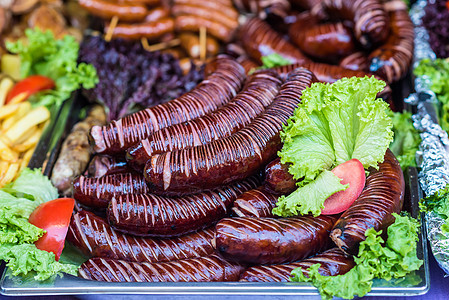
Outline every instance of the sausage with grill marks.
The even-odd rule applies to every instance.
[[[238,27],[239,23],[237,18],[231,18],[226,15],[220,10],[213,10],[210,8],[200,6],[184,4],[176,4],[171,7],[172,14],[175,16],[187,15],[200,17],[201,18],[211,19],[233,30]]]
[[[389,34],[389,22],[388,15],[384,8],[381,0],[323,0],[321,4],[323,8],[330,16],[352,21],[354,24],[354,33],[356,38],[362,46],[368,49],[377,44],[385,42]]]
[[[239,14],[236,9],[232,6],[232,3],[224,3],[220,1],[198,0],[174,0],[173,3],[175,5],[189,5],[198,6],[202,7],[207,8],[211,11],[219,11],[223,13],[225,15],[232,19],[238,19],[239,15]]]
[[[190,31],[199,32],[200,28],[203,27],[207,28],[207,33],[224,42],[229,42],[233,38],[234,34],[235,28],[231,28],[215,20],[197,16],[187,15],[180,15],[175,18],[175,27],[177,31]]]
[[[400,166],[393,153],[388,149],[385,155],[384,162],[379,164],[379,170],[372,170],[366,180],[365,187],[356,201],[344,212],[336,223],[331,233],[331,238],[339,248],[348,253],[355,255],[358,253],[358,246],[361,241],[365,240],[365,233],[369,228],[373,228],[377,231],[386,229],[395,220],[391,213],[400,213],[403,204],[405,184],[403,174]]]
[[[301,261],[288,264],[270,265],[249,267],[241,276],[239,281],[246,282],[289,282],[291,277],[291,273],[295,268],[300,268],[305,275],[308,276],[308,268],[317,263],[321,265],[317,272],[324,276],[331,276],[342,275],[346,273],[355,266],[352,256],[348,256],[338,248],[333,248],[313,257],[305,259]]]
[[[228,214],[235,199],[241,194],[260,185],[260,179],[257,175],[242,181],[214,191],[202,193],[175,198],[162,197],[150,194],[142,195],[123,195],[111,200],[108,209],[108,221],[111,226],[117,230],[139,236],[164,237],[171,237],[178,236],[199,230],[210,226]]]
[[[296,182],[293,177],[288,171],[288,166],[281,163],[281,158],[276,158],[265,167],[265,178],[264,187],[270,191],[277,194],[283,195],[287,195],[297,189]]]
[[[90,132],[90,139],[94,149],[98,153],[113,154],[120,153],[156,131],[172,125],[182,123],[206,114],[215,110],[226,103],[240,91],[245,77],[244,69],[236,62],[232,59],[226,57],[218,56],[208,68],[209,76],[192,90],[178,98],[170,101],[141,111],[125,117],[117,121],[112,121],[108,126],[93,126]]]
[[[240,217],[273,217],[272,210],[277,202],[278,197],[267,191],[263,187],[259,187],[259,188],[248,191],[240,195],[234,202],[232,210],[234,214]]]
[[[87,169],[87,173],[89,177],[101,177],[107,175],[115,174],[120,173],[128,173],[132,172],[132,168],[128,165],[126,161],[123,161],[115,157],[104,155],[95,155],[90,162]]]
[[[156,132],[148,138],[131,147],[127,152],[127,159],[130,164],[138,170],[143,170],[146,162],[150,159],[152,155],[186,148],[206,144],[219,139],[231,135],[250,123],[252,120],[263,112],[267,106],[271,104],[280,87],[281,83],[277,73],[270,71],[259,71],[252,75],[242,91],[231,101],[216,111],[185,123],[179,124],[164,128]]]
[[[171,14],[169,9],[163,6],[158,6],[148,11],[148,13],[146,16],[144,21],[147,22],[155,22],[162,19],[169,17],[170,17]]]
[[[299,103],[303,90],[311,85],[315,80],[313,74],[305,69],[298,69],[288,75],[287,82],[282,85],[279,93],[264,113],[252,121],[248,126],[228,137],[214,141],[208,144],[155,155],[145,164],[145,177],[152,192],[160,194],[185,194],[213,189],[220,186],[241,180],[257,172],[276,156],[282,145],[279,134],[283,126],[293,113]]]
[[[345,57],[339,62],[339,66],[348,69],[354,70],[367,71],[369,68],[369,61],[366,53],[362,52],[359,51],[351,54]]]
[[[92,280],[112,282],[206,282],[229,281],[238,281],[240,274],[245,268],[239,264],[229,262],[216,255],[211,256],[173,261],[160,263],[140,263],[100,258],[93,258],[82,264],[79,270],[79,274],[82,278]]]
[[[287,59],[293,63],[310,61],[298,48],[289,42],[271,28],[269,24],[257,18],[252,18],[245,23],[239,30],[240,39],[243,47],[250,57],[260,63],[262,56],[265,56],[276,53]]]
[[[175,24],[173,18],[167,17],[155,21],[129,24],[125,24],[121,23],[115,26],[111,36],[113,38],[120,38],[130,40],[138,40],[142,38],[146,38],[152,40],[157,39],[169,33],[174,32],[174,28]],[[109,24],[107,24],[104,29],[105,33],[109,32]]]
[[[370,65],[369,70],[385,78],[390,83],[397,81],[404,77],[407,73],[412,62],[414,50],[414,26],[409,15],[407,5],[402,1],[392,1],[385,4],[385,6],[390,16],[392,31],[386,43],[372,52],[369,56]]]
[[[138,262],[163,262],[205,256],[215,253],[211,242],[214,234],[214,227],[196,232],[176,238],[164,239],[157,239],[137,237],[120,233],[111,228],[107,222],[103,219],[90,212],[82,210],[74,214],[72,217],[67,236],[67,240],[88,256],[116,259]]]
[[[81,204],[89,207],[102,209],[106,208],[113,197],[126,194],[144,194],[150,192],[143,176],[139,174],[125,173],[123,174],[118,174],[108,175],[97,178],[90,178],[83,176],[79,176],[73,183],[73,197]]]
[[[226,259],[242,263],[261,264],[274,264],[291,262],[303,259],[327,249],[331,242],[329,234],[337,218],[331,216],[321,216],[316,217],[308,216],[284,218],[251,218],[247,217],[233,218],[226,218],[216,224],[215,243],[217,251]]]
[[[96,16],[106,19],[110,19],[116,15],[121,21],[130,22],[135,22],[142,21],[147,15],[148,11],[145,5],[139,4],[128,4],[114,3],[109,1],[101,0],[79,0],[79,5],[90,13]]]

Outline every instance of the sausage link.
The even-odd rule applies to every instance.
[[[359,51],[351,54],[345,57],[339,62],[339,66],[347,69],[364,71],[368,71],[369,69],[369,63],[367,55],[363,52]]]
[[[210,19],[215,21],[229,28],[229,29],[234,30],[238,27],[239,23],[237,18],[231,18],[226,15],[220,10],[213,10],[209,8],[201,6],[190,5],[184,4],[174,4],[171,9],[173,15],[177,17],[178,16],[194,16],[206,19]]]
[[[198,35],[191,33],[182,33],[178,35],[181,45],[182,49],[183,48],[190,58],[199,58],[201,54],[201,47]],[[208,36],[206,38],[206,48],[207,56],[215,56],[218,52],[220,47],[216,39]]]
[[[141,171],[152,155],[186,148],[206,144],[212,141],[229,136],[249,124],[252,120],[263,112],[267,106],[271,104],[279,89],[281,84],[280,79],[274,71],[260,71],[251,76],[244,88],[234,99],[223,106],[216,111],[185,123],[179,124],[164,128],[156,132],[148,138],[144,140],[127,150],[127,158],[132,166]]]
[[[356,38],[362,46],[368,49],[377,44],[385,42],[389,34],[389,24],[388,15],[384,8],[381,0],[323,0],[322,5],[325,11],[330,15],[334,17],[335,16],[348,20],[353,21],[354,25],[354,33]]]
[[[344,212],[336,223],[331,233],[331,238],[338,247],[347,253],[355,255],[358,253],[358,246],[361,241],[365,240],[365,231],[372,227],[377,231],[386,229],[394,220],[392,213],[400,213],[403,204],[405,184],[403,174],[400,166],[393,153],[388,149],[383,163],[379,164],[379,170],[372,170],[367,178],[365,187],[358,199]]]
[[[89,177],[101,177],[106,175],[110,175],[120,173],[128,173],[132,172],[132,168],[128,165],[126,161],[123,161],[117,158],[105,155],[95,155],[90,162],[87,169],[87,173]]]
[[[90,137],[94,150],[98,153],[112,154],[119,153],[125,150],[156,131],[172,125],[182,123],[206,114],[216,109],[229,101],[241,89],[245,76],[244,69],[236,62],[229,58],[219,56],[208,69],[215,69],[215,72],[211,74],[191,91],[174,100],[141,111],[125,117],[117,121],[112,121],[109,125],[101,127],[97,126],[92,127],[90,133]]]
[[[107,1],[101,0],[79,0],[79,5],[90,13],[96,16],[106,19],[110,19],[116,15],[121,21],[130,22],[138,22],[143,20],[147,16],[148,11],[145,5],[139,4],[125,4],[115,3]]]
[[[122,24],[124,23],[117,24],[112,33],[112,38],[120,38],[130,40],[138,40],[142,38],[147,38],[151,40],[157,39],[163,36],[168,33],[174,32],[174,21],[172,18],[168,17],[153,22],[149,22],[129,24]],[[107,32],[109,31],[109,23],[105,27],[104,31]]]
[[[274,264],[291,262],[303,259],[327,249],[331,242],[329,238],[329,233],[335,222],[336,218],[332,216],[320,216],[316,217],[309,216],[282,218],[251,218],[247,217],[233,218],[226,218],[216,224],[215,243],[217,251],[225,258],[236,262],[256,264]]]
[[[261,63],[261,57],[276,53],[291,61],[293,63],[300,62],[304,62],[309,60],[298,48],[290,43],[274,30],[265,22],[257,18],[252,18],[245,23],[239,30],[240,39],[243,47],[251,58],[255,60],[259,63]]]
[[[150,192],[143,176],[139,174],[125,173],[123,174],[118,174],[108,175],[97,178],[91,178],[80,176],[73,181],[73,196],[80,204],[94,208],[106,208],[113,197],[125,194],[144,194]]]
[[[274,195],[267,191],[262,188],[258,188],[246,192],[240,195],[234,202],[232,210],[234,214],[240,217],[255,217],[259,218],[264,217],[273,217],[272,210],[274,208],[278,198]]]
[[[241,180],[257,172],[276,156],[282,145],[279,134],[282,127],[293,113],[299,103],[303,90],[311,85],[314,80],[313,74],[305,69],[297,69],[288,76],[287,82],[283,84],[279,93],[264,113],[252,121],[248,126],[228,137],[213,141],[209,144],[153,155],[145,167],[145,177],[150,188],[155,194],[183,194],[213,189],[220,186]]]
[[[160,0],[117,0],[116,2],[124,4],[140,4],[148,6],[155,6],[160,4]]]
[[[186,15],[182,15],[175,18],[175,26],[177,31],[188,31],[199,32],[200,28],[203,27],[207,28],[207,33],[224,42],[228,42],[233,38],[235,30],[222,24],[217,21],[208,19],[202,17]]]
[[[289,32],[289,36],[292,42],[296,44],[302,52],[314,58],[331,62],[336,61],[340,58],[348,55],[355,51],[355,42],[352,36],[352,31],[350,30],[341,23],[332,23],[320,24],[306,28],[304,28],[302,22],[296,22],[290,26]]]
[[[320,4],[322,0],[290,0],[290,2],[293,6],[298,7],[304,10],[312,10],[316,5]]]
[[[166,18],[170,17],[171,14],[169,9],[165,7],[162,6],[158,6],[148,11],[148,13],[145,18],[144,21],[147,22],[155,22],[160,20]],[[135,0],[131,0],[133,1]]]
[[[410,18],[406,4],[402,1],[393,1],[386,4],[386,6],[390,16],[392,32],[386,43],[374,51],[369,55],[370,65],[369,70],[387,79],[390,84],[403,78],[407,73],[412,62],[414,50],[414,26]]]
[[[238,19],[239,15],[239,14],[230,1],[222,2],[224,1],[196,0],[174,0],[173,3],[175,5],[189,5],[198,6],[210,9],[210,11],[219,11],[223,13],[225,15],[232,19]]]
[[[108,221],[114,228],[120,231],[140,236],[163,237],[172,237],[182,235],[208,227],[227,215],[235,199],[241,194],[260,185],[260,178],[256,177],[252,177],[240,183],[237,183],[211,192],[207,192],[176,198],[172,198],[162,197],[150,194],[142,195],[123,195],[111,200],[108,210]]]
[[[285,0],[233,0],[235,7],[241,12],[246,13],[250,13],[255,15],[259,15],[263,19],[265,13],[272,13],[279,16],[284,16],[290,11],[291,7],[289,1]]]
[[[235,263],[228,262],[216,255],[211,256],[166,262],[158,263],[140,263],[100,258],[93,258],[82,264],[79,270],[79,274],[82,278],[91,280],[113,282],[206,282],[229,281],[238,281],[240,275],[244,267]]]
[[[211,228],[183,236],[178,238],[164,239],[157,239],[136,237],[120,233],[111,228],[105,220],[88,211],[83,210],[73,214],[67,235],[67,240],[89,257],[99,257],[129,261],[140,262],[163,262],[205,256],[215,253],[211,242],[214,234],[214,228]]]
[[[288,264],[261,266],[256,266],[248,268],[240,277],[240,281],[245,282],[289,282],[291,277],[291,272],[297,268],[301,268],[302,271],[307,277],[308,273],[308,268],[317,263],[321,265],[317,272],[324,276],[331,276],[342,275],[346,273],[355,266],[352,256],[348,256],[338,248],[332,248],[313,257],[305,259],[301,261]]]
[[[294,180],[292,175],[288,171],[288,166],[281,163],[281,158],[277,158],[269,163],[265,168],[265,178],[264,187],[268,190],[274,193],[282,195],[286,195],[292,192],[297,188],[296,184],[296,180]]]

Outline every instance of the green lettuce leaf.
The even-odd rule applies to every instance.
[[[277,53],[273,53],[268,55],[260,57],[263,64],[260,68],[264,69],[268,68],[272,68],[292,64],[292,62],[284,57]]]
[[[335,193],[346,189],[350,184],[343,185],[340,183],[341,179],[334,175],[332,172],[325,170],[313,181],[299,188],[288,196],[281,196],[277,202],[277,206],[273,210],[273,214],[284,217],[295,216],[300,214],[304,215],[310,213],[316,216],[320,215],[322,207],[324,209],[324,201],[329,197]]]
[[[313,180],[323,171],[353,158],[359,159],[365,168],[373,167],[377,168],[378,163],[382,162],[386,151],[393,138],[392,123],[391,119],[388,115],[388,104],[381,99],[376,99],[376,95],[384,88],[385,83],[372,77],[361,78],[353,77],[351,78],[344,78],[332,84],[316,83],[309,88],[303,91],[302,102],[284,127],[281,136],[284,145],[279,154],[282,163],[290,165],[289,172],[297,179],[304,179],[298,184],[303,185]]]
[[[27,29],[25,33],[27,37],[27,42],[18,41],[14,43],[7,43],[6,45],[8,50],[13,53],[19,54],[21,61],[21,74],[22,78],[36,74],[43,75],[52,78],[55,82],[56,87],[52,90],[42,92],[30,98],[35,106],[43,105],[49,107],[53,105],[59,106],[62,102],[70,97],[72,92],[82,87],[87,89],[92,88],[98,83],[98,79],[95,68],[91,65],[83,63],[77,64],[79,46],[74,37],[69,35],[57,40],[50,31],[43,32],[38,29]]]
[[[410,273],[419,269],[424,262],[417,257],[417,246],[419,225],[418,221],[408,216],[401,216],[394,213],[395,221],[387,230],[388,236],[386,244],[381,236],[381,231],[377,232],[372,228],[365,232],[366,240],[361,242],[358,256],[354,258],[356,266],[345,274],[334,276],[322,276],[318,271],[320,265],[316,264],[310,267],[308,276],[304,275],[301,268],[297,268],[292,271],[292,281],[299,282],[311,282],[314,286],[318,288],[323,299],[330,299],[333,297],[340,297],[346,299],[351,299],[356,296],[361,297],[367,294],[371,289],[374,278],[384,279],[388,281],[394,278],[400,278],[405,276]]]
[[[440,216],[446,220],[445,224],[443,224],[442,229],[444,233],[449,233],[449,183],[445,188],[440,190],[436,192],[432,195],[428,196],[420,201],[420,207],[422,211],[428,212],[432,211]]]
[[[389,148],[393,152],[401,166],[403,170],[410,166],[417,166],[415,156],[420,144],[421,140],[419,133],[414,127],[411,117],[411,113],[405,111],[401,113],[400,112],[390,113],[393,123],[394,139]]]

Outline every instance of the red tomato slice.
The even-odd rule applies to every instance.
[[[22,80],[15,84],[8,94],[5,103],[14,102],[21,102],[26,100],[30,96],[40,91],[48,89],[53,89],[55,86],[55,82],[51,79],[47,77],[39,75],[32,75],[23,80]],[[16,98],[16,101],[12,100]]]
[[[67,233],[70,220],[74,206],[75,200],[71,198],[60,198],[42,204],[33,211],[29,218],[30,223],[42,229],[46,230],[46,232],[35,244],[38,249],[54,253],[57,261],[58,261],[64,247],[65,238]]]
[[[341,184],[349,184],[349,186],[346,190],[338,192],[326,199],[324,203],[325,208],[320,212],[324,215],[338,214],[348,209],[351,205],[360,195],[365,185],[365,179],[366,181],[365,172],[362,163],[356,159],[352,159],[339,165],[331,171],[337,176],[342,179]]]

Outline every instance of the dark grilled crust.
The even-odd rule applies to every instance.
[[[176,124],[182,123],[204,115],[215,110],[225,104],[236,95],[241,88],[245,77],[244,68],[232,59],[225,57],[218,57],[212,64],[216,69],[210,75],[192,90],[178,98],[163,104],[148,108],[123,118],[117,121],[112,121],[108,126],[93,126],[90,132],[90,139],[94,149],[98,153],[114,154],[122,152],[139,141],[146,138],[151,134],[160,129]]]
[[[264,187],[268,190],[274,193],[282,195],[286,195],[291,193],[297,188],[296,184],[296,180],[294,180],[292,175],[288,171],[288,166],[281,163],[280,157],[278,157],[268,164],[265,168],[265,178]]]
[[[234,202],[232,210],[234,214],[240,217],[273,217],[272,210],[274,208],[277,201],[278,197],[267,191],[264,188],[260,187],[259,188],[248,191],[240,195]]]
[[[150,192],[146,184],[144,176],[132,173],[124,173],[122,174],[118,174],[108,175],[97,178],[89,178],[84,176],[80,176],[73,181],[73,197],[80,203],[86,206],[94,208],[106,208],[113,197],[126,194],[144,194]]]
[[[231,101],[219,109],[211,113],[188,122],[167,127],[156,132],[148,138],[131,147],[127,152],[127,160],[135,167],[142,170],[152,155],[186,148],[206,144],[224,137],[231,135],[250,123],[252,120],[263,112],[267,106],[271,104],[279,89],[281,84],[280,80],[275,72],[271,70],[267,71],[260,71],[254,74],[247,83],[242,91]]]
[[[331,238],[339,248],[346,252],[354,255],[358,253],[358,246],[361,241],[365,240],[365,233],[369,228],[373,228],[377,231],[386,229],[394,220],[392,213],[399,213],[402,208],[404,197],[405,184],[403,174],[399,164],[391,151],[387,149],[384,162],[379,165],[379,170],[372,170],[366,181],[365,187],[358,199],[344,212],[336,223],[331,233]]]
[[[351,54],[345,57],[339,62],[339,66],[343,67],[344,68],[354,70],[367,71],[369,68],[369,61],[366,53],[360,51]]]
[[[220,221],[216,226],[215,242],[217,251],[226,259],[243,263],[260,264],[276,264],[297,261],[320,252],[328,248],[330,244],[329,233],[333,226],[336,219],[331,216],[320,216],[316,217],[306,216],[301,217],[283,218],[273,219],[275,218],[227,218]]]
[[[231,136],[203,145],[155,155],[147,163],[145,169],[145,177],[150,188],[156,194],[187,194],[211,189],[241,180],[257,172],[276,156],[277,151],[281,148],[279,133],[283,125],[293,113],[299,103],[303,90],[311,85],[314,80],[313,74],[305,69],[297,69],[288,76],[287,82],[283,84],[279,93],[264,113],[253,120],[250,124]]]
[[[318,263],[321,265],[317,272],[324,276],[330,276],[343,275],[355,266],[352,256],[348,256],[338,248],[332,248],[313,257],[305,259],[301,261],[288,264],[271,265],[263,266],[256,266],[248,268],[240,277],[240,281],[249,282],[289,282],[291,277],[291,272],[296,268],[301,268],[303,272],[307,277],[308,273],[308,269],[313,265]]]
[[[260,179],[257,177],[250,177],[244,181],[230,185],[214,191],[207,192],[175,198],[162,197],[150,194],[142,195],[125,195],[111,200],[108,210],[108,221],[114,228],[120,231],[142,236],[163,237],[171,237],[185,234],[208,227],[227,215],[234,200],[241,194],[260,185]]]
[[[85,279],[112,282],[205,282],[228,281],[238,281],[240,274],[243,270],[243,266],[235,263],[228,262],[216,255],[210,255],[212,256],[173,261],[162,263],[139,263],[100,258],[93,258],[82,264],[79,270],[80,276]]]
[[[87,171],[89,177],[101,177],[106,175],[110,175],[120,173],[128,173],[132,171],[132,170],[125,161],[118,159],[118,158],[105,155],[95,155],[90,162]]]

